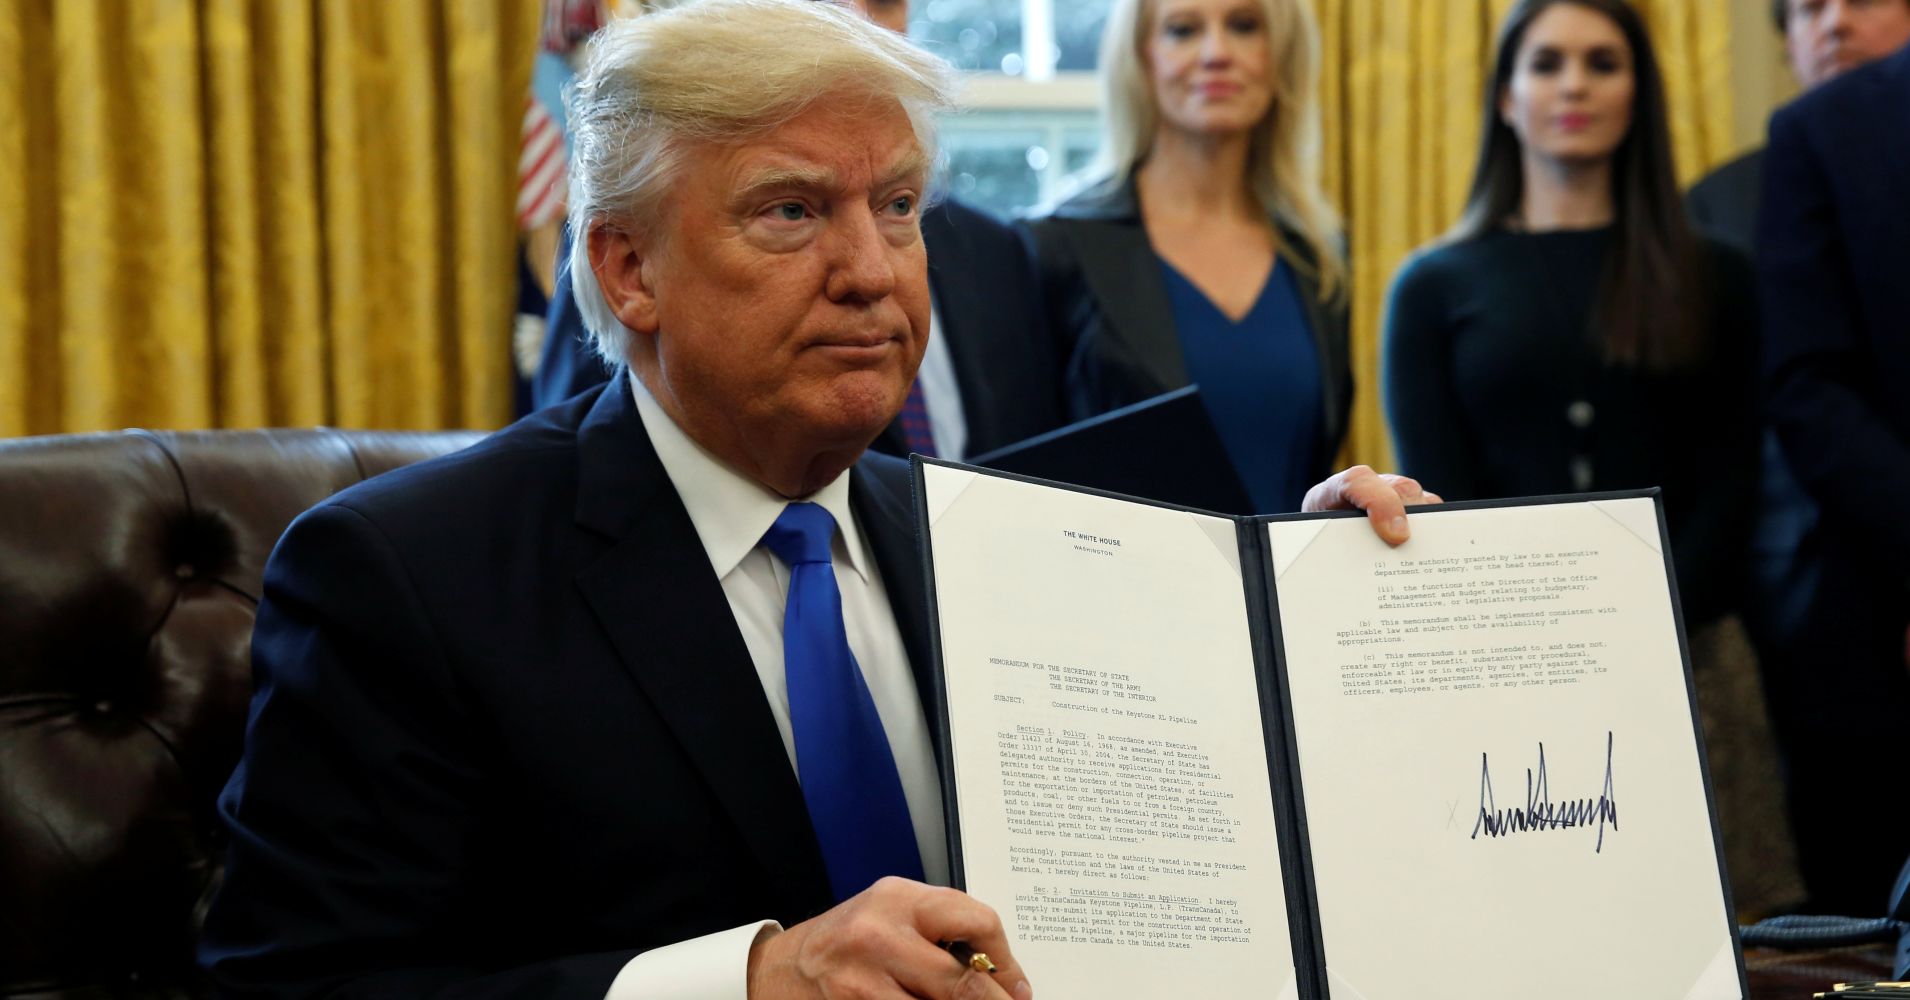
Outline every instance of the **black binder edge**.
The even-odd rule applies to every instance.
[[[1646,498],[1653,501],[1672,614],[1678,637],[1691,721],[1709,817],[1726,921],[1734,956],[1741,999],[1750,997],[1741,937],[1725,859],[1715,797],[1697,697],[1685,619],[1680,598],[1661,489],[1653,487],[1643,489],[1450,502],[1410,507],[1408,517],[1455,511]],[[1272,625],[1278,689],[1282,697],[1281,718],[1288,741],[1286,748],[1291,760],[1292,802],[1296,833],[1302,844],[1309,908],[1319,963],[1320,997],[1329,997],[1324,974],[1327,966],[1312,865],[1309,834],[1305,819],[1302,783],[1291,722],[1293,718],[1284,641],[1279,636],[1280,618],[1270,550],[1260,545],[1268,605],[1273,611]],[[1257,516],[1240,519],[1251,522],[1256,540],[1265,533],[1265,524],[1296,521],[1365,517],[1364,510],[1338,510]]]
[[[1720,823],[1689,648],[1689,636],[1681,603],[1664,505],[1660,491],[1654,487],[1649,493],[1655,505],[1667,583],[1683,661],[1694,738],[1702,775],[1724,905],[1739,985],[1739,996],[1748,1000],[1750,994],[1740,931],[1726,863]]]
[[[1276,847],[1285,891],[1289,934],[1299,997],[1309,1000],[1327,997],[1324,956],[1310,846],[1303,821],[1304,803],[1298,788],[1294,738],[1289,723],[1291,705],[1280,663],[1284,659],[1280,621],[1272,585],[1271,558],[1263,538],[1265,531],[1250,518],[1235,518],[1254,664],[1276,828]],[[1304,925],[1293,917],[1301,913],[1308,915]],[[1259,613],[1271,607],[1270,617]]]
[[[937,717],[931,721],[939,764],[939,779],[943,802],[951,887],[966,891],[953,753],[951,714],[947,694],[939,608],[923,468],[926,463],[965,468],[956,463],[928,459],[913,453],[910,458],[912,504],[917,527],[916,541],[926,579],[926,605],[930,620],[927,624],[930,657],[929,672],[934,690],[928,694]]]

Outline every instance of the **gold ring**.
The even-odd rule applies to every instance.
[[[973,952],[968,961],[969,967],[979,973],[991,974],[997,971],[997,967],[984,952]]]

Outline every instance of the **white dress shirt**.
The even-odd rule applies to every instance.
[[[790,575],[788,568],[759,542],[789,501],[727,466],[688,437],[632,374],[630,381],[644,428],[690,517],[744,639],[793,769],[797,764],[783,662],[783,615]],[[948,863],[939,780],[930,735],[901,636],[874,559],[860,531],[849,499],[849,474],[845,473],[807,499],[829,510],[839,528],[832,542],[833,565],[841,595],[849,646],[870,690],[896,762],[928,883],[947,885]],[[745,1000],[748,948],[774,921],[762,921],[649,951],[625,964],[605,1000]]]

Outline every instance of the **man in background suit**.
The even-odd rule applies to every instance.
[[[983,211],[949,197],[925,209],[921,217],[922,239],[928,251],[932,333],[917,383],[903,412],[873,443],[874,450],[902,457],[914,452],[956,459],[979,455],[1057,428],[1064,422],[1060,381],[1041,305],[1023,245],[1010,228]],[[550,305],[544,349],[532,387],[533,407],[545,407],[604,381],[611,369],[589,343],[566,268],[562,267]],[[849,0],[872,21],[902,36],[908,31],[909,0]],[[568,230],[560,248],[560,262],[569,250]]]
[[[1773,431],[1767,428],[1762,441],[1762,481],[1743,599],[1746,627],[1753,639],[1767,688],[1789,688],[1823,658],[1822,620],[1835,613],[1835,583],[1826,586],[1819,508],[1798,482]],[[1910,41],[1910,0],[1772,0],[1771,16],[1785,43],[1787,62],[1800,87],[1807,92],[1846,71],[1881,58]],[[1821,737],[1795,721],[1793,705],[1768,700],[1781,749],[1791,766],[1786,791],[1793,829],[1812,828],[1797,838],[1808,891],[1814,892],[1804,909],[1836,913],[1853,902],[1837,885],[1849,883],[1842,845],[1825,830],[1821,811],[1823,779],[1813,773],[1814,759],[1837,767],[1819,748],[1798,745]],[[1693,220],[1707,232],[1754,257],[1766,151],[1759,147],[1714,170],[1690,189],[1686,203]]]
[[[1765,671],[1788,669],[1782,661],[1801,655],[1797,631],[1816,594],[1823,569],[1815,530],[1820,512],[1795,478],[1775,437],[1768,429],[1763,440],[1763,481],[1745,596],[1746,618]],[[1800,87],[1808,91],[1846,71],[1888,55],[1910,41],[1910,0],[1772,0],[1772,18],[1784,39],[1787,62]],[[1691,217],[1704,230],[1755,258],[1765,151],[1760,146],[1715,169],[1691,188],[1686,201]]]
[[[218,805],[232,837],[226,877],[207,916],[200,957],[223,989],[252,996],[803,998],[846,996],[1027,1000],[1033,994],[992,909],[939,883],[950,870],[930,727],[926,590],[912,535],[906,465],[863,449],[900,408],[928,337],[928,275],[916,218],[934,146],[931,122],[954,83],[948,67],[849,12],[804,0],[709,0],[606,28],[579,83],[571,215],[583,236],[572,256],[582,314],[607,353],[627,363],[608,384],[526,418],[467,451],[370,480],[305,513],[288,530],[269,563],[254,639],[256,685],[244,756]],[[1315,490],[1315,505],[1360,505],[1392,541],[1417,486],[1351,469]],[[936,945],[960,939],[993,957],[997,973],[977,973]]]
[[[1813,89],[1772,117],[1764,163],[1764,191],[1757,242],[1772,422],[1796,477],[1820,507],[1821,574],[1798,632],[1799,658],[1772,681],[1774,717],[1788,750],[1800,856],[1815,908],[1864,916],[1880,915],[1892,877],[1910,847],[1910,806],[1898,780],[1910,758],[1902,732],[1910,713],[1910,521],[1858,500],[1848,484],[1863,481],[1866,496],[1910,496],[1910,223],[1910,47]]]
[[[1879,59],[1910,43],[1910,0],[1772,0],[1772,18],[1784,39],[1787,62],[1800,87],[1806,92],[1846,71]],[[1762,193],[1763,149],[1759,147],[1711,171],[1688,191],[1687,206],[1694,221],[1709,233],[1750,255],[1754,255],[1759,201]]]

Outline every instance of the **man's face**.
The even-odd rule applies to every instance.
[[[1789,0],[1785,47],[1792,69],[1801,86],[1808,90],[1844,71],[1890,54],[1910,42],[1910,0]]]
[[[918,213],[929,167],[903,109],[891,100],[824,97],[805,112],[763,136],[735,145],[702,144],[686,151],[679,182],[664,205],[664,239],[642,255],[641,271],[653,305],[634,327],[641,337],[633,362],[646,384],[691,437],[747,474],[821,452],[858,453],[898,412],[924,352],[929,328],[929,294]],[[794,487],[757,475],[779,489],[806,492],[823,484],[806,480]]]

